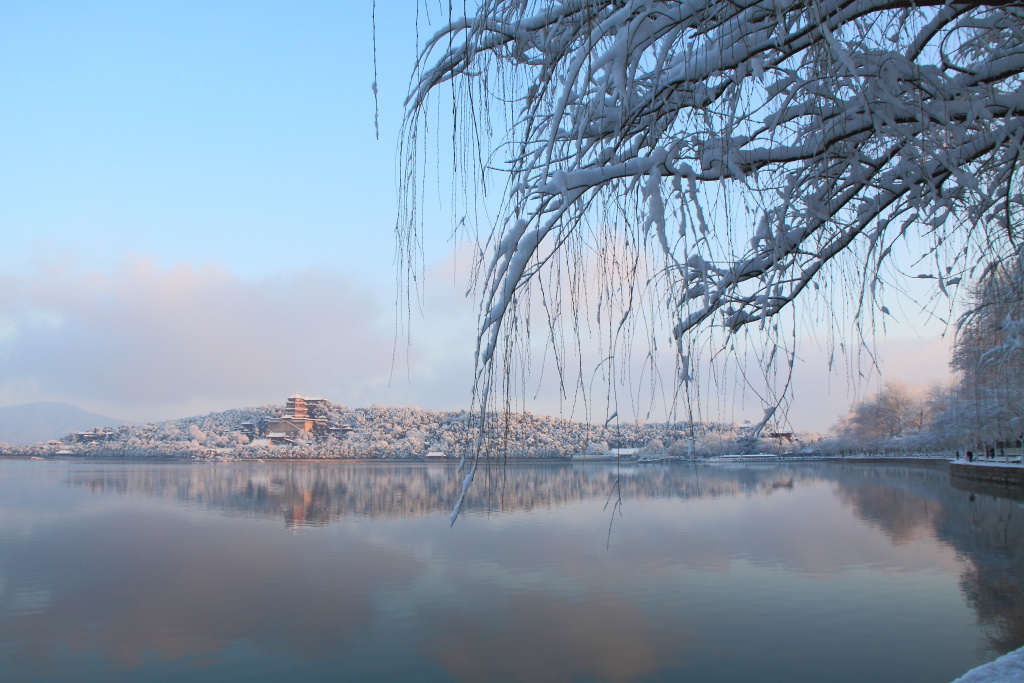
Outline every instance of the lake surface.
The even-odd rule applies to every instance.
[[[460,520],[450,529],[447,517],[459,483],[454,466],[440,464],[264,463],[195,464],[1,460],[0,465],[0,679],[147,680],[315,679],[442,681],[950,681],[970,668],[1024,644],[1024,502],[952,486],[943,465],[861,465],[836,462],[752,465],[510,465],[480,472]]]

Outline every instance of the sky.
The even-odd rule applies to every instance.
[[[377,0],[375,24],[371,1],[211,2],[181,1],[0,2],[0,227],[0,406],[56,400],[127,421],[163,420],[237,407],[283,402],[292,393],[323,396],[348,406],[401,404],[437,410],[469,407],[476,317],[473,298],[468,296],[468,246],[451,240],[453,219],[443,211],[445,168],[425,199],[422,292],[407,336],[396,290],[395,228],[399,195],[397,143],[416,47],[443,15],[412,0]],[[894,318],[876,342],[881,371],[851,384],[841,369],[828,373],[826,352],[804,343],[796,368],[790,422],[799,430],[826,431],[855,397],[877,390],[885,380],[918,383],[947,378],[948,335],[913,312]],[[559,402],[552,392],[539,391],[525,406],[536,413],[559,414]],[[761,410],[742,401],[729,417],[755,419]]]

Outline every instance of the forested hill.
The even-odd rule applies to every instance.
[[[368,406],[358,409],[328,402],[321,411],[331,429],[299,435],[294,444],[270,445],[258,427],[268,419],[284,415],[284,406],[273,405],[231,410],[170,421],[93,430],[64,436],[60,444],[17,449],[7,448],[7,452],[71,452],[77,455],[147,457],[336,458],[422,458],[430,451],[440,451],[451,457],[459,454],[460,446],[476,435],[477,415],[464,411],[436,411],[407,407]],[[511,457],[554,458],[586,453],[602,453],[611,448],[643,448],[658,452],[685,449],[690,441],[689,423],[634,423],[604,426],[528,413],[494,416],[489,430],[490,444],[505,449]],[[729,441],[736,437],[736,427],[716,424],[696,424],[697,441]],[[256,435],[245,435],[244,422],[258,426]]]

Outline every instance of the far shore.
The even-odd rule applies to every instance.
[[[665,456],[654,462],[642,462],[634,457],[554,457],[534,458],[498,455],[481,456],[479,463],[516,465],[609,464],[675,465],[762,465],[778,463],[821,462],[840,462],[854,464],[898,464],[912,462],[935,464],[946,464],[954,460],[949,454],[913,454],[897,456],[891,454],[846,456],[817,454],[811,455],[781,455],[776,459],[744,462],[741,458],[730,462],[716,461],[714,456],[704,456],[693,458],[681,458]],[[462,457],[454,456],[444,458],[404,457],[377,458],[291,457],[287,455],[235,456],[230,455],[209,457],[189,455],[123,455],[107,454],[99,455],[83,454],[24,452],[0,452],[0,458],[30,460],[81,462],[183,463],[214,464],[287,462],[304,463],[350,463],[354,464],[383,463],[404,465],[421,464],[451,465],[461,462]],[[466,464],[472,463],[472,457],[466,457]],[[1004,463],[988,461],[996,465]]]

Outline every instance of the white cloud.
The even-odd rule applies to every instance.
[[[63,400],[122,419],[153,419],[268,402],[280,402],[293,391],[324,395],[341,403],[429,401],[432,396],[450,404],[454,394],[446,389],[462,363],[471,364],[470,353],[451,343],[396,344],[394,329],[395,307],[390,293],[364,288],[345,277],[311,270],[247,282],[213,266],[158,269],[145,259],[132,259],[110,272],[96,272],[51,263],[30,273],[2,278],[0,290],[8,294],[0,299],[0,403],[13,404],[36,400]],[[396,348],[407,368],[397,368],[395,375],[409,380],[389,384]],[[457,390],[467,400],[469,372]],[[448,316],[448,335],[459,332]]]

